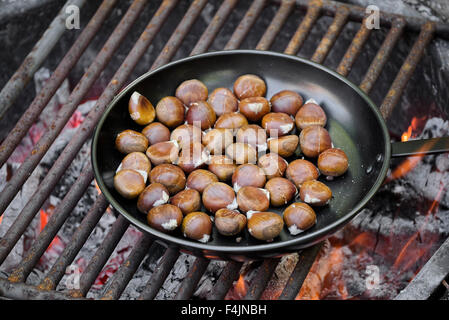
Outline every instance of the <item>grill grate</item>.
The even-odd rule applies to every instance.
[[[27,285],[25,281],[94,178],[92,167],[88,164],[64,198],[20,264],[13,270],[8,279],[0,278],[0,296],[11,298],[50,299],[84,298],[129,226],[128,222],[120,215],[81,275],[79,290],[64,292],[56,291],[56,287],[64,275],[66,268],[76,257],[108,206],[105,197],[100,194],[56,262],[38,286]],[[0,265],[4,262],[83,145],[89,138],[104,110],[123,86],[178,2],[177,0],[163,0],[155,14],[75,135],[65,148],[36,191],[0,242]],[[306,10],[306,14],[293,35],[284,52],[296,56],[320,15],[333,16],[333,21],[310,59],[320,64],[324,61],[348,21],[364,22],[365,8],[324,0],[287,0],[279,1],[255,0],[223,48],[227,50],[239,48],[265,7],[271,2],[280,6],[255,48],[259,50],[269,50],[293,10]],[[0,213],[3,213],[58,136],[77,107],[99,77],[148,2],[144,0],[135,0],[130,7],[71,94],[69,100],[61,109],[54,123],[41,138],[32,152],[0,193]],[[381,105],[382,114],[387,118],[399,100],[425,49],[435,34],[449,40],[449,25],[384,13],[380,15],[382,25],[389,27],[389,32],[359,86],[366,92],[370,92],[398,41],[405,30],[421,32],[397,75]],[[116,0],[104,0],[91,20],[61,62],[58,67],[0,147],[0,166],[4,165],[81,56],[117,2]],[[104,299],[118,299],[145,257],[153,241],[144,233],[135,245],[132,252],[111,279],[103,296]],[[207,0],[194,0],[163,49],[154,62],[151,69],[164,65],[173,58],[207,3]],[[190,54],[194,55],[207,51],[237,4],[238,0],[224,0]],[[295,299],[307,274],[321,246],[319,244],[300,253],[300,258],[281,295],[280,299]],[[39,60],[30,68],[21,67],[0,94],[0,104],[9,108],[51,49],[50,44],[45,52],[39,52]],[[181,253],[175,248],[169,247],[138,299],[151,299],[155,297]],[[372,31],[363,22],[336,70],[344,76],[349,74]],[[209,263],[206,258],[197,258],[176,295],[175,299],[186,299],[191,297]],[[260,298],[280,259],[267,259],[260,267],[245,298],[251,300]],[[209,299],[223,299],[237,277],[242,266],[241,262],[228,262],[211,293]],[[49,38],[60,39],[48,31],[36,46],[41,47]],[[77,3],[81,5],[83,1],[69,1],[66,5]],[[62,12],[55,20],[61,19]],[[18,86],[17,79],[22,79]]]

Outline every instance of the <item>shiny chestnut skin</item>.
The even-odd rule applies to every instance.
[[[293,130],[294,126],[294,122],[288,114],[282,113],[278,113],[272,112],[265,115],[262,119],[262,126],[267,132],[270,137],[279,137],[287,135]]]
[[[148,148],[146,152],[147,156],[155,166],[162,164],[168,164],[175,163],[178,159],[178,155],[180,150],[177,141],[166,141],[164,142],[160,142],[153,145]]]
[[[232,92],[232,91],[226,88],[217,88],[210,94],[207,101],[211,106],[215,112],[218,117],[226,113],[230,113],[238,111],[238,100]]]
[[[145,188],[143,192],[139,195],[137,203],[137,207],[140,212],[146,214],[154,207],[168,203],[169,197],[169,193],[166,187],[159,183],[152,183]]]
[[[265,130],[258,125],[252,124],[250,125],[246,125],[238,129],[236,136],[236,142],[245,143],[251,145],[259,151],[265,151],[267,147],[266,140],[267,142],[267,135]]]
[[[328,132],[325,128],[318,126],[309,126],[302,130],[300,134],[300,144],[302,153],[306,156],[312,158],[318,157],[320,153],[332,147],[332,142],[330,136]]]
[[[135,170],[141,174],[144,178],[145,183],[147,179],[151,169],[151,163],[150,161],[144,153],[138,152],[134,152],[129,154],[122,160],[122,161],[116,173],[122,170],[127,169]]]
[[[225,182],[230,181],[237,167],[234,163],[233,160],[224,155],[219,156],[215,155],[210,158],[209,163],[208,170],[216,175],[220,181]]]
[[[147,125],[154,121],[156,115],[154,107],[149,100],[138,92],[134,92],[131,97],[129,101],[128,108],[131,118],[135,122],[140,125]]]
[[[293,91],[289,90],[284,90],[279,92],[272,96],[270,100],[272,107],[272,112],[280,112],[285,113],[294,117],[303,104],[303,98],[297,93]]]
[[[283,217],[285,224],[289,231],[292,235],[296,235],[312,227],[316,222],[316,215],[314,210],[308,205],[304,203],[297,202],[290,205],[284,211]]]
[[[299,137],[296,135],[289,135],[287,136],[281,136],[283,137],[269,139],[267,143],[268,144],[268,148],[272,153],[276,153],[285,158],[287,158],[293,155],[297,149],[297,148],[299,144]]]
[[[258,161],[258,166],[263,170],[265,174],[267,179],[271,179],[277,177],[282,177],[287,169],[288,162],[276,153],[268,153],[261,156]]]
[[[236,130],[248,124],[248,121],[245,116],[240,113],[234,112],[236,113],[227,113],[220,116],[215,123],[215,128],[220,128],[231,129]]]
[[[165,204],[163,205],[154,207],[148,212],[147,219],[148,224],[153,228],[165,233],[171,232],[180,226],[183,220],[183,216],[181,210],[177,207],[173,205],[169,204]]]
[[[318,170],[313,163],[302,159],[298,159],[291,162],[288,166],[286,172],[286,176],[289,180],[293,182],[297,188],[300,188],[303,183],[310,180],[314,180],[318,178],[319,174]]]
[[[237,168],[232,176],[232,185],[237,193],[242,187],[247,186],[251,186],[261,188],[265,186],[266,178],[263,170],[257,166],[253,164],[244,164],[237,167]]]
[[[204,101],[198,101],[196,102],[192,102],[189,107],[186,116],[186,120],[188,124],[199,127],[203,130],[211,128],[215,123],[217,119],[215,113],[213,109],[208,102]]]
[[[197,169],[204,167],[207,163],[209,159],[209,156],[206,151],[203,145],[199,142],[195,142],[189,146],[183,148],[180,154],[178,159],[177,164],[186,174],[188,174]]]
[[[115,145],[118,151],[122,153],[126,154],[134,152],[145,152],[147,149],[149,144],[147,138],[142,134],[133,130],[125,130],[118,134],[116,138]]]
[[[237,208],[236,198],[234,190],[228,185],[221,182],[217,182],[210,185],[204,189],[202,196],[202,201],[206,209],[211,212],[214,213],[220,209],[225,208],[233,210]]]
[[[279,177],[271,179],[266,183],[265,188],[270,194],[270,202],[272,206],[277,207],[285,205],[291,201],[294,197],[297,192],[297,189],[293,183],[287,179]]]
[[[332,196],[332,192],[330,188],[322,182],[315,180],[305,181],[301,186],[300,191],[300,197],[302,201],[312,206],[323,206],[328,203]]]
[[[257,211],[262,212],[260,211],[265,211],[269,208],[270,202],[269,192],[267,190],[250,186],[246,186],[241,188],[237,193],[237,201],[238,207],[242,212]]]
[[[201,143],[202,139],[202,133],[201,128],[193,126],[188,124],[185,124],[180,126],[173,130],[171,134],[170,139],[171,140],[177,141],[181,148],[181,149],[187,146],[187,147],[191,145],[192,143],[197,142]]]
[[[250,234],[255,238],[259,240],[266,241],[271,241],[279,235],[283,229],[284,223],[283,219],[277,214],[272,212],[256,212],[258,213],[253,213],[247,222],[247,227]]]
[[[319,169],[321,173],[327,176],[331,176],[335,177],[343,175],[347,170],[349,165],[348,162],[348,158],[346,154],[343,150],[336,148],[331,148],[324,151],[319,155],[317,164]]]
[[[261,97],[265,96],[267,88],[264,80],[256,75],[251,74],[247,74],[239,77],[237,79],[234,83],[233,89],[236,96],[241,100],[251,97]]]
[[[160,100],[156,106],[156,112],[157,118],[161,123],[170,128],[174,128],[184,123],[185,115],[185,108],[183,104],[180,100],[175,97],[167,96]]]
[[[327,121],[327,117],[324,111],[318,104],[309,102],[303,105],[301,109],[296,113],[295,117],[295,121],[297,128],[301,130],[307,128],[305,127],[317,125],[323,127],[325,126]]]
[[[219,181],[218,177],[213,173],[207,170],[201,169],[197,169],[188,175],[186,184],[187,188],[193,189],[198,191],[201,194],[207,186],[211,184]]]
[[[190,79],[192,80],[187,80],[181,83],[176,90],[175,94],[177,98],[181,100],[186,106],[190,106],[191,103],[199,101],[206,101],[208,97],[208,90],[204,83],[196,79]]]
[[[170,139],[170,135],[171,135],[170,131],[166,126],[161,123],[157,122],[153,122],[145,127],[142,131],[142,134],[148,139],[149,143],[149,145],[152,145],[160,142],[169,141]]]
[[[269,101],[263,97],[249,97],[251,98],[246,98],[240,101],[239,106],[239,110],[249,121],[254,122],[258,122],[267,114],[271,111],[271,109]]]
[[[215,214],[214,224],[220,234],[226,236],[234,236],[240,233],[245,227],[247,222],[247,218],[236,210],[220,209]]]
[[[152,169],[150,173],[150,183],[160,183],[166,187],[170,195],[174,195],[185,188],[186,178],[184,172],[177,166],[170,164],[161,164]]]
[[[145,183],[144,179],[141,174],[134,170],[126,169],[120,171],[115,175],[114,180],[114,187],[117,192],[123,197],[127,199],[133,199],[139,196],[139,194],[143,191],[145,187]]]
[[[203,136],[202,143],[211,154],[215,154],[222,155],[227,146],[233,143],[233,134],[231,130],[222,128],[217,128],[209,131]]]
[[[244,143],[237,142],[228,146],[226,149],[226,154],[229,158],[234,160],[236,164],[252,163],[256,163],[257,161],[257,150],[252,146],[248,144]]]
[[[202,212],[193,212],[186,215],[182,223],[181,230],[185,237],[205,243],[209,241],[212,230],[212,222],[209,216]]]
[[[191,212],[198,211],[201,206],[201,197],[199,192],[193,189],[187,189],[178,193],[170,199],[170,204],[174,205],[180,208],[183,214],[185,215]]]

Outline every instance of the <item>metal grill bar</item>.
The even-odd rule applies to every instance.
[[[13,129],[0,146],[0,168],[4,164],[38,117],[55,93],[70,71],[75,65],[88,45],[100,28],[115,4],[117,0],[105,0],[101,5],[86,27],[67,53],[46,83],[40,94],[36,95],[33,101],[26,111],[21,117]],[[0,211],[0,215],[3,213],[4,209]]]
[[[7,111],[13,104],[19,95],[54,47],[61,37],[66,29],[65,21],[68,15],[66,12],[67,6],[74,5],[80,8],[85,4],[86,0],[69,0],[63,7],[36,44],[18,69],[6,84],[0,93],[0,121]]]
[[[195,289],[202,276],[206,270],[210,262],[210,260],[202,258],[197,258],[189,271],[187,275],[184,279],[175,297],[175,300],[184,300],[190,298],[194,292],[194,288]]]
[[[252,281],[251,285],[247,292],[246,296],[243,298],[246,300],[259,300],[262,294],[273,274],[279,262],[279,259],[266,259],[258,269],[257,273],[255,277]]]
[[[232,261],[228,262],[226,266],[222,272],[211,293],[208,297],[209,300],[220,300],[224,299],[227,293],[232,286],[234,281],[237,280],[243,263],[239,262]]]

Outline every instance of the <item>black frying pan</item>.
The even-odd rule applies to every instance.
[[[210,258],[229,258],[237,260],[272,257],[310,246],[321,241],[343,226],[359,212],[373,196],[384,181],[392,154],[389,134],[385,122],[376,106],[365,93],[345,78],[326,67],[297,57],[271,52],[243,50],[236,50],[203,54],[171,63],[144,75],[132,83],[113,100],[97,126],[92,145],[92,157],[96,180],[101,190],[112,205],[116,209],[135,226],[167,244],[175,245],[188,252]],[[335,146],[343,149],[348,155],[350,166],[348,172],[342,177],[326,182],[333,192],[333,197],[328,206],[317,209],[317,222],[314,227],[296,236],[291,236],[287,230],[282,231],[281,235],[270,244],[253,239],[245,230],[239,243],[235,237],[223,237],[214,230],[210,242],[205,244],[184,238],[180,232],[168,235],[151,228],[147,225],[145,216],[136,209],[136,201],[125,200],[113,189],[113,176],[123,157],[113,146],[117,134],[126,129],[143,130],[132,121],[128,113],[128,102],[133,92],[138,91],[155,104],[164,96],[173,95],[177,86],[184,80],[196,78],[204,82],[211,92],[214,88],[221,87],[231,88],[237,77],[248,73],[260,75],[267,82],[267,98],[281,90],[289,89],[299,92],[305,100],[313,97],[325,110],[328,117],[327,126]],[[422,141],[405,144],[396,144],[393,150],[400,155],[412,154],[419,149],[423,152],[441,151],[449,149],[447,139],[432,141],[425,150],[421,149]],[[282,214],[284,207],[280,209],[274,211]]]

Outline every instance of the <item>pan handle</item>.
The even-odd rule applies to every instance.
[[[392,157],[415,156],[420,155],[424,155],[436,153],[440,153],[449,152],[449,137],[440,137],[442,138],[437,138],[417,140],[413,140],[405,142],[396,142],[392,143]]]

